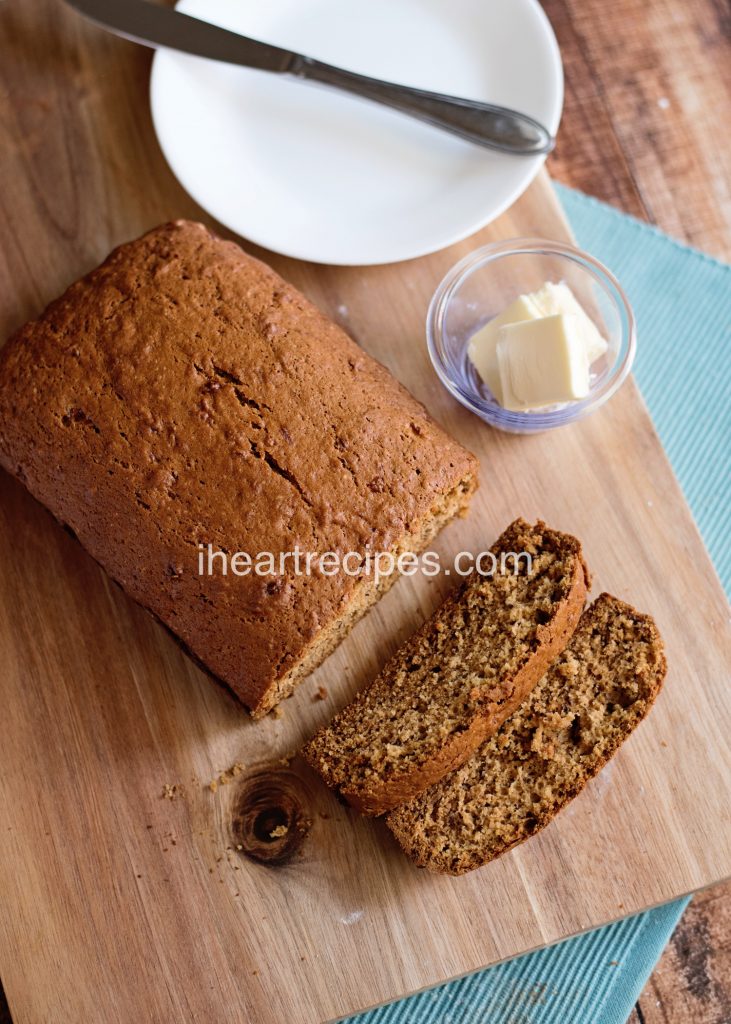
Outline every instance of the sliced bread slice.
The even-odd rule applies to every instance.
[[[403,804],[464,763],[520,704],[570,639],[584,607],[588,577],[578,540],[538,523],[533,526],[519,519],[506,530],[492,548],[496,570],[485,576],[475,572],[393,656],[372,684],[311,739],[302,752],[307,762],[351,805],[365,814],[377,815]]]
[[[484,865],[545,827],[607,762],[651,708],[667,670],[662,641],[653,620],[608,594],[601,595],[584,613],[571,642],[524,703],[463,767],[387,817],[387,824],[408,856],[419,866],[437,872],[457,875]]]

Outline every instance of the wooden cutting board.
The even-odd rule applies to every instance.
[[[410,866],[381,823],[361,819],[337,803],[301,764],[281,760],[365,683],[448,589],[449,579],[404,578],[284,708],[284,716],[257,724],[188,660],[164,631],[135,606],[12,479],[0,476],[0,642],[2,733],[0,748],[0,972],[16,1024],[180,1022],[311,1024],[377,1004],[708,885],[731,874],[729,637],[727,604],[633,382],[590,420],[549,435],[519,438],[495,433],[448,398],[428,365],[423,336],[426,305],[441,276],[464,252],[488,240],[533,233],[563,239],[569,232],[544,175],[509,213],[470,241],[423,260],[368,270],[324,268],[271,257],[271,262],[394,371],[452,433],[482,457],[482,485],[468,519],[451,525],[435,544],[446,563],[458,549],[483,549],[516,514],[542,518],[581,537],[597,584],[654,614],[667,641],[670,672],[657,707],[608,768],[544,833],[487,868],[460,879],[433,877]],[[2,116],[2,336],[122,241],[169,217],[202,216],[166,170],[151,132],[146,103],[147,54],[88,27],[50,0],[2,6]],[[285,821],[289,832],[272,844],[261,838]]]

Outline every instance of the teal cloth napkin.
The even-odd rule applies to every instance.
[[[661,438],[728,595],[731,578],[731,547],[726,542],[731,481],[731,297],[731,268],[671,239],[659,231],[573,190],[557,186],[558,194],[580,246],[601,259],[623,283],[638,320],[638,348],[635,375]],[[349,1019],[351,1024],[624,1024],[689,900],[683,899]]]

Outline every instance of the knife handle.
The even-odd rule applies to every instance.
[[[388,106],[482,146],[508,153],[530,155],[550,153],[556,143],[550,132],[536,120],[510,109],[478,101],[473,101],[382,81],[331,66],[298,54],[286,70],[291,74],[304,79],[335,87],[364,98]]]

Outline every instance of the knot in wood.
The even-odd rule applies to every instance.
[[[233,805],[231,828],[234,846],[243,854],[263,864],[277,866],[287,863],[302,847],[310,828],[311,821],[307,811],[307,794],[301,781],[293,772],[266,770],[243,779]]]

